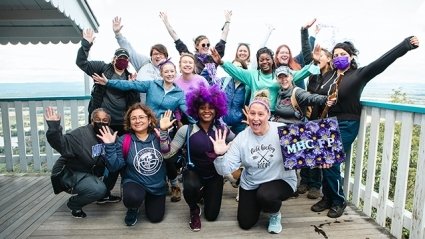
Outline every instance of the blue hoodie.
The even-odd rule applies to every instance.
[[[159,138],[152,132],[145,141],[141,141],[133,134],[131,134],[131,139],[129,151],[126,159],[123,159],[122,146],[125,135],[121,136],[116,143],[108,144],[105,145],[106,157],[106,164],[108,169],[113,172],[123,169],[122,179],[122,183],[133,182],[139,184],[148,192],[154,195],[166,195],[166,170],[165,163],[161,151]]]

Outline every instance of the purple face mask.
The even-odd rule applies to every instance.
[[[115,63],[115,67],[119,70],[123,70],[127,68],[129,63],[128,59],[121,58],[117,58],[119,59],[116,59]]]
[[[345,70],[348,66],[349,68],[350,63],[349,58],[348,56],[338,56],[340,57],[336,57],[333,59],[333,63],[336,69],[341,70]]]

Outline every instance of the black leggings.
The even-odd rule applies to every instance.
[[[185,169],[183,172],[183,193],[186,203],[189,205],[190,209],[194,209],[198,207],[197,203],[202,196],[204,200],[204,214],[205,218],[209,221],[213,221],[217,218],[220,211],[222,199],[223,189],[223,177],[218,175],[211,177],[213,178],[203,179],[198,175],[198,173],[192,170]],[[201,192],[201,187],[202,188],[202,195]]]
[[[180,156],[181,155],[177,153],[170,158],[166,160],[165,159],[166,166],[167,176],[169,180],[173,180],[177,177],[178,173],[178,169],[181,168],[181,163],[178,163],[178,161]]]
[[[136,183],[132,182],[128,182],[123,185],[123,202],[126,208],[139,208],[145,200],[145,209],[146,215],[149,220],[154,223],[162,221],[164,216],[165,211],[165,207],[166,195],[154,195],[149,193],[140,185]]]
[[[261,210],[266,213],[275,213],[279,211],[281,207],[283,201],[287,199],[293,195],[294,191],[292,187],[284,180],[274,180],[276,181],[267,182],[260,185],[257,189],[251,190],[246,190],[241,187],[239,189],[239,201],[237,215],[238,222],[240,227],[245,230],[249,229],[255,225],[258,221]]]

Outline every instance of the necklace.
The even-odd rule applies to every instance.
[[[334,71],[332,75],[329,79],[330,80],[328,80],[319,87],[322,89],[323,89],[327,83],[331,81],[331,80],[335,81],[337,77],[334,78],[336,71]]]

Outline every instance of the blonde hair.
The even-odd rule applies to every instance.
[[[270,103],[269,98],[270,94],[268,90],[264,89],[263,90],[257,91],[255,94],[253,101],[250,103],[249,108],[250,108],[252,104],[257,103],[261,104],[264,106],[265,106],[269,113],[271,112],[270,107]]]
[[[194,55],[190,53],[182,52],[180,55],[179,63],[179,67],[181,71],[181,64],[182,58],[187,56],[188,57],[192,58],[194,62],[194,68],[192,73],[195,74],[197,74],[196,70],[197,66],[196,68],[196,62],[197,62],[195,57]]]

